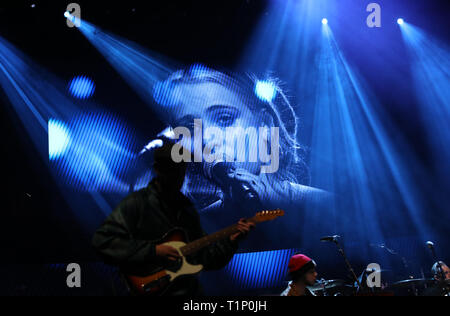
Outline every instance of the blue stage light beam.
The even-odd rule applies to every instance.
[[[359,215],[352,220],[352,226],[359,227],[355,229],[344,223],[342,227],[343,231],[355,231],[360,240],[385,240],[385,233],[402,231],[406,233],[411,230],[425,236],[429,233],[429,229],[423,219],[427,210],[422,193],[416,185],[415,179],[409,170],[420,169],[406,141],[393,141],[389,135],[396,130],[384,113],[378,102],[350,65],[340,49],[329,26],[324,24],[320,55],[316,66],[318,70],[312,141],[311,146],[311,169],[313,182],[319,187],[326,188],[335,193],[347,197],[344,204],[339,200],[335,201],[336,212],[342,212],[346,209],[356,211]],[[398,222],[395,218],[402,218],[402,223]],[[307,214],[315,214],[312,210]],[[390,202],[384,204],[387,198]]]
[[[153,85],[157,82],[166,79],[169,74],[180,67],[178,64],[153,52],[151,52],[130,41],[102,30],[96,26],[82,19],[79,29],[91,43],[106,59],[119,74],[125,79],[132,89],[134,89],[147,104],[154,107],[154,102],[152,93]],[[159,107],[152,108],[164,119],[170,113]]]
[[[274,75],[281,81],[293,100],[292,104],[298,116],[301,128],[297,141],[308,149],[309,156],[306,162],[311,168],[312,186],[327,190],[334,193],[330,207],[326,211],[310,208],[301,211],[305,215],[301,223],[292,223],[292,227],[303,232],[303,239],[297,243],[303,250],[318,241],[310,235],[317,235],[317,231],[327,234],[343,234],[347,244],[351,239],[360,246],[350,260],[366,260],[370,251],[366,245],[376,240],[384,243],[394,236],[403,235],[415,235],[425,238],[432,235],[433,229],[429,216],[430,197],[433,193],[428,183],[430,179],[398,127],[390,118],[392,114],[386,112],[368,87],[347,60],[337,44],[329,24],[320,24],[324,18],[331,21],[337,33],[346,35],[350,33],[360,37],[367,47],[378,45],[381,41],[371,41],[374,32],[360,24],[350,22],[361,18],[361,10],[350,8],[351,1],[285,0],[287,1],[270,1],[246,48],[238,65],[238,70],[254,72],[268,78],[264,74]],[[381,65],[399,56],[373,54],[379,47],[358,52],[360,56],[367,52],[367,59],[373,58]]]
[[[125,174],[129,165],[137,155],[132,152],[134,143],[133,138],[126,125],[113,115],[106,113],[96,113],[76,115],[67,124],[71,135],[64,152],[59,154],[57,159],[53,159],[55,167],[66,185],[81,191],[118,192],[126,193],[129,189],[129,185],[120,176]],[[55,135],[49,134],[49,142],[58,144],[63,141],[55,137],[66,135],[60,132]]]
[[[76,117],[82,121],[89,117],[89,112],[80,112],[78,101],[67,96],[65,83],[35,63],[19,50],[4,39],[0,37],[0,86],[6,97],[6,111],[21,122],[20,132],[24,129],[32,143],[37,153],[36,161],[41,160],[57,183],[62,184],[62,178],[73,182],[77,179],[89,179],[88,184],[78,180],[79,187],[92,188],[94,186],[100,189],[107,189],[124,194],[128,193],[127,186],[120,176],[116,175],[114,171],[132,164],[132,155],[126,146],[133,146],[133,141],[126,137],[123,124],[119,124],[117,119],[105,115],[93,117],[89,124],[82,124],[72,119]],[[79,199],[74,196],[73,187],[60,185],[60,189],[72,211],[92,232],[92,212],[101,211],[106,215],[110,213],[112,207],[100,191],[92,191],[88,193],[92,199],[92,204],[88,207],[90,201],[87,196],[82,206]],[[88,104],[83,100],[83,107],[91,109],[94,114],[100,108],[94,103]],[[70,166],[59,170],[58,166]],[[97,176],[94,183],[93,175]],[[75,175],[71,179],[70,174]]]
[[[80,131],[85,131],[72,127],[68,127],[64,124],[72,121],[73,117],[81,114],[76,104],[62,92],[65,88],[56,88],[52,83],[62,86],[59,80],[31,61],[23,54],[6,41],[0,38],[0,64],[1,86],[5,91],[13,107],[15,114],[19,117],[40,154],[43,162],[47,164],[49,160],[53,163],[59,159],[69,159],[68,164],[74,168],[71,174],[75,176],[86,173],[95,175],[95,186],[85,176],[85,181],[77,184],[78,188],[105,190],[120,192],[127,192],[127,186],[117,176],[122,171],[121,166],[132,163],[133,156],[130,152],[133,142],[124,128],[116,124],[114,120],[105,125],[107,118],[100,118],[88,124],[91,128],[86,129],[89,134],[83,134],[85,138],[79,136]],[[81,82],[71,83],[75,89],[78,97],[86,96],[87,91],[93,87],[83,76]],[[95,124],[99,124],[106,134],[96,137],[91,137],[100,134]],[[68,157],[66,151],[72,152],[74,150],[79,154]],[[90,145],[82,145],[83,141]],[[98,168],[102,168],[103,172],[99,172]],[[80,157],[79,152],[85,152]],[[71,159],[78,161],[75,164]],[[122,136],[127,141],[122,141]],[[74,183],[70,179],[68,183]],[[88,152],[86,146],[90,147]]]
[[[302,87],[306,87],[310,77],[308,66],[314,57],[317,39],[320,35],[320,31],[318,27],[325,16],[331,19],[336,9],[337,2],[325,0],[307,0],[303,1],[291,0],[284,1],[270,1],[267,10],[267,14],[263,15],[245,49],[237,69],[263,74],[270,73],[283,74],[282,80],[288,83],[297,82],[295,93],[308,94],[308,90],[302,90]]]
[[[448,162],[450,159],[450,145],[449,147],[450,136],[450,49],[449,45],[409,23],[405,23],[400,26],[402,35],[407,47],[411,62],[411,71],[414,81],[415,88],[414,90],[420,105],[419,108],[422,120],[430,147],[432,152],[438,174],[445,178],[450,178],[450,166]],[[445,182],[450,183],[447,179]]]
[[[297,114],[299,125],[298,142],[304,146],[309,154],[306,162],[310,168],[312,179],[311,186],[333,192],[333,199],[327,209],[311,207],[301,212],[306,215],[301,223],[291,223],[304,234],[298,246],[307,249],[309,245],[316,242],[317,231],[326,234],[344,234],[347,241],[351,239],[359,243],[360,250],[356,259],[364,260],[370,251],[365,245],[376,240],[382,243],[394,235],[413,234],[426,237],[431,229],[426,217],[429,189],[423,190],[426,179],[417,175],[425,173],[405,139],[370,91],[344,57],[336,42],[329,23],[320,24],[324,18],[333,22],[334,27],[346,28],[346,32],[354,32],[362,36],[367,36],[360,27],[348,22],[350,15],[361,15],[355,11],[348,10],[342,1],[301,1],[287,0],[270,2],[241,58],[238,69],[263,74],[276,75],[292,97],[292,104]],[[310,229],[304,222],[314,227]]]
[[[399,135],[398,131],[367,88],[361,82],[337,46],[329,25],[320,23],[324,18],[335,21],[336,27],[343,25],[348,28],[352,28],[338,12],[346,9],[339,7],[339,1],[289,1],[271,2],[260,22],[239,63],[239,69],[261,73],[275,73],[285,83],[291,93],[298,98],[297,113],[304,114],[299,124],[309,128],[299,133],[299,143],[309,146],[311,154],[310,163],[313,179],[312,186],[336,192],[335,200],[326,213],[308,209],[305,222],[322,224],[316,229],[329,233],[357,232],[351,237],[360,240],[362,244],[370,238],[382,241],[392,232],[407,233],[418,230],[426,231],[425,224],[420,225],[421,214],[425,209],[422,199],[424,195],[414,183],[416,179],[408,170],[421,170],[407,141],[397,136],[395,142],[389,135]],[[311,232],[303,226],[305,248]],[[349,197],[347,206],[339,194],[343,191]],[[330,223],[336,219],[336,225],[323,224],[325,217]],[[348,219],[345,214],[355,217],[355,221]],[[398,221],[402,213],[407,220]],[[385,206],[387,197],[393,202]],[[404,227],[413,227],[411,231]]]
[[[48,118],[57,116],[57,110],[58,106],[54,106],[53,102],[64,107],[69,111],[74,109],[73,105],[68,102],[64,102],[64,96],[56,91],[47,81],[43,79],[44,70],[37,67],[21,52],[8,42],[0,37],[0,84],[11,104],[12,115],[15,114],[21,121],[27,133],[31,138],[43,161],[46,162],[48,157],[49,152],[47,146],[48,130]],[[47,96],[43,96],[44,92],[48,92]],[[54,93],[50,98],[50,93]]]

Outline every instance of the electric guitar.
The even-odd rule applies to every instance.
[[[207,236],[186,244],[184,232],[180,229],[175,229],[168,232],[159,240],[159,244],[168,245],[178,250],[181,258],[167,266],[162,267],[152,274],[147,276],[140,276],[124,275],[128,285],[134,293],[141,295],[153,295],[155,296],[162,295],[174,282],[178,278],[185,275],[194,275],[200,273],[203,269],[203,265],[191,265],[186,259],[187,256],[194,254],[206,247],[218,241],[228,238],[232,235],[238,233],[237,224],[234,225]],[[284,216],[284,210],[276,209],[278,210],[262,211],[246,221],[256,224],[276,219],[277,217]]]

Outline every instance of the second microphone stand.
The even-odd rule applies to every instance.
[[[342,255],[349,271],[350,271],[352,277],[358,286],[358,289],[361,289],[361,283],[357,276],[348,259],[346,255],[344,250],[339,243],[337,238],[335,238],[331,241],[334,243],[335,243],[338,248],[339,253]]]

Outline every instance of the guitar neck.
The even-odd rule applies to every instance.
[[[234,234],[239,232],[238,227],[238,223],[228,227],[217,232],[204,237],[190,243],[180,249],[183,255],[186,256],[193,254],[210,245],[218,241],[223,240],[229,237]],[[246,221],[255,223],[257,222],[253,218]]]
[[[234,225],[207,236],[204,237],[190,243],[180,248],[181,253],[185,256],[191,255],[208,246],[218,241],[223,240],[230,237],[230,236],[239,232],[238,224],[234,224]],[[275,210],[258,212],[255,216],[246,221],[255,224],[263,222],[272,220],[280,216],[284,216],[284,211],[279,209]]]

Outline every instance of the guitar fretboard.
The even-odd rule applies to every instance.
[[[193,254],[206,247],[218,241],[223,240],[234,234],[240,232],[237,228],[237,224],[236,224],[229,227],[212,234],[199,239],[188,244],[180,249],[183,255],[186,256]]]
[[[185,256],[188,256],[195,253],[204,248],[218,241],[223,240],[239,232],[238,223],[212,234],[199,239],[188,244],[180,248],[181,253]],[[265,211],[257,213],[253,218],[247,219],[247,223],[248,222],[256,224],[266,221],[272,220],[277,217],[284,215],[284,211],[279,209],[274,211]]]

